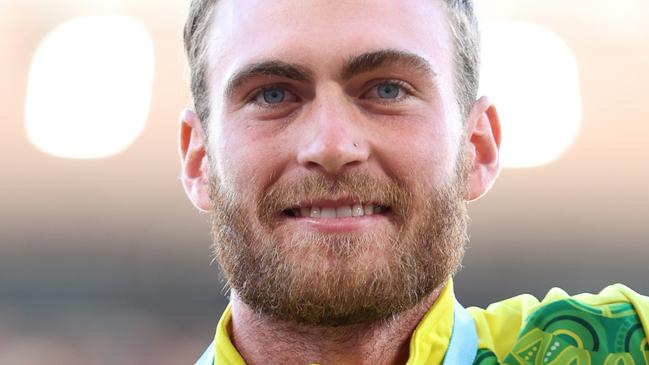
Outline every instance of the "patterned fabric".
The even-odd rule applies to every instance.
[[[606,365],[649,365],[649,346],[640,313],[646,317],[647,298],[644,298],[644,304],[637,308],[629,301],[617,301],[613,297],[609,303],[601,298],[590,296],[583,301],[573,298],[569,298],[543,303],[524,320],[524,324],[510,349],[499,358],[494,350],[497,346],[492,348],[488,345],[480,347],[473,365],[494,365],[498,364],[519,365],[552,365],[556,364],[579,365],[601,364]],[[490,329],[482,328],[482,335],[492,337],[500,330],[492,324]],[[480,311],[473,309],[478,325],[484,317]],[[642,300],[640,296],[633,301]]]

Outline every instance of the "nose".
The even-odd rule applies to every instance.
[[[329,175],[335,175],[352,166],[359,165],[368,160],[369,156],[369,145],[362,132],[358,118],[354,116],[354,107],[342,96],[321,100],[309,118],[307,130],[305,134],[306,143],[299,149],[297,158],[299,164],[311,170],[315,169]]]

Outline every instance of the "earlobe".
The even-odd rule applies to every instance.
[[[471,165],[468,178],[469,189],[468,200],[476,200],[485,194],[492,186],[500,171],[500,163],[499,154],[501,139],[501,134],[500,123],[497,111],[494,105],[485,97],[481,97],[474,105],[467,122],[467,147],[470,149],[469,154],[471,161]]]
[[[206,212],[211,210],[212,204],[209,194],[209,165],[206,150],[206,138],[200,121],[195,112],[189,109],[185,109],[181,112],[180,119],[179,142],[179,152],[181,164],[181,180],[186,193],[188,197],[195,207],[201,211]]]

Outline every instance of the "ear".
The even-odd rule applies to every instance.
[[[181,180],[185,191],[188,197],[195,207],[204,212],[210,211],[212,207],[212,203],[209,194],[209,163],[206,152],[206,138],[201,124],[195,112],[186,108],[181,112],[180,119],[179,142],[179,150],[181,165]]]
[[[468,201],[476,200],[485,194],[492,186],[500,171],[500,167],[499,152],[501,140],[501,130],[499,118],[495,107],[487,97],[481,97],[474,105],[469,115],[467,122],[467,140],[465,145],[469,148],[469,154],[471,162],[471,166],[468,178],[469,190]]]

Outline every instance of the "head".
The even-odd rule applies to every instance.
[[[471,0],[430,0],[440,2],[444,7],[447,19],[447,25],[452,37],[452,49],[454,80],[454,88],[456,99],[462,115],[466,117],[475,103],[478,90],[480,58],[480,34],[477,20]],[[219,0],[192,0],[184,30],[184,43],[186,55],[190,70],[190,86],[194,103],[194,108],[199,118],[203,123],[203,129],[206,130],[210,114],[208,78],[208,55],[210,30],[215,26],[220,26],[214,22],[214,12]]]
[[[192,203],[212,216],[215,253],[228,282],[241,301],[257,312],[285,320],[322,326],[372,322],[388,318],[415,306],[441,286],[460,266],[466,240],[466,203],[486,193],[499,171],[500,128],[494,106],[485,98],[477,99],[478,31],[470,2],[433,0],[332,2],[328,1],[193,0],[185,33],[195,111],[187,109],[181,115],[180,148],[184,186]]]

